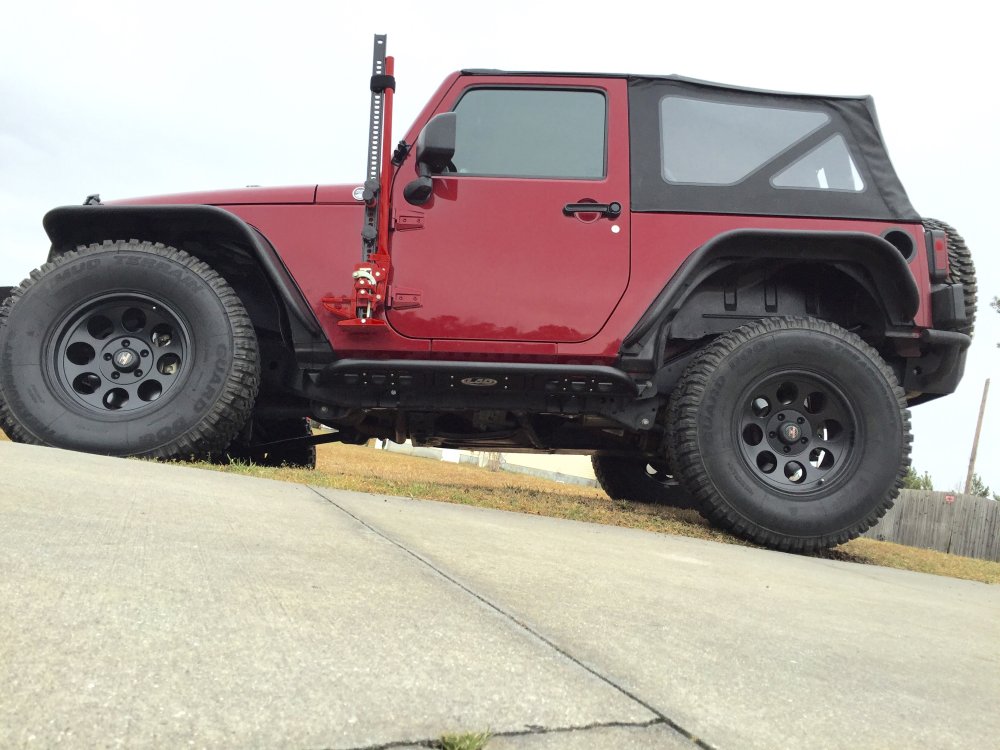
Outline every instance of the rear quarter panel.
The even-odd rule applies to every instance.
[[[631,273],[626,293],[601,333],[590,341],[580,344],[560,345],[559,352],[563,358],[598,356],[605,357],[617,354],[622,341],[665,285],[692,252],[713,238],[725,232],[741,228],[823,231],[865,232],[881,236],[887,229],[899,229],[912,236],[917,250],[908,265],[916,281],[920,295],[920,305],[914,321],[919,327],[930,327],[929,275],[922,225],[861,220],[816,219],[699,214],[637,213],[631,214]]]

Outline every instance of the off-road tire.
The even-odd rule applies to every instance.
[[[669,414],[671,455],[679,480],[696,497],[700,511],[711,523],[753,542],[785,551],[808,552],[844,543],[870,528],[893,505],[910,463],[910,420],[903,393],[892,372],[875,350],[855,335],[831,323],[810,318],[775,318],[753,322],[719,337],[702,350],[686,369],[672,396]]]
[[[252,409],[259,384],[259,362],[255,332],[240,299],[224,279],[203,262],[176,248],[140,240],[106,241],[63,254],[30,274],[0,309],[0,426],[14,441],[108,455],[183,458],[222,450],[242,428]]]
[[[285,447],[279,446],[272,449],[261,449],[253,446],[257,444],[311,435],[311,430],[308,418],[266,419],[252,418],[251,443],[239,436],[220,456],[214,458],[219,463],[243,462],[256,464],[260,466],[315,469],[317,456],[315,445],[293,445]]]
[[[611,499],[653,504],[684,509],[695,508],[694,497],[670,474],[661,468],[650,465],[645,459],[596,454],[592,458],[592,467],[598,482]]]
[[[970,251],[961,235],[951,225],[939,220],[926,218],[921,220],[925,228],[944,231],[946,235],[950,271],[948,281],[952,283],[961,283],[963,286],[966,321],[952,330],[973,336],[976,315],[978,292],[976,270]]]

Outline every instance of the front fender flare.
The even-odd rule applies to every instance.
[[[143,239],[179,246],[187,239],[210,240],[214,238],[237,243],[254,257],[288,312],[313,337],[322,336],[321,328],[303,296],[272,245],[263,234],[232,213],[216,206],[204,205],[119,205],[90,205],[57,207],[43,217],[43,226],[52,243],[49,259],[84,245],[109,239]],[[210,263],[211,258],[200,258]]]

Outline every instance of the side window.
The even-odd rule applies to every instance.
[[[670,183],[709,185],[734,185],[787,149],[829,123],[830,117],[823,112],[726,103],[668,95],[660,101],[660,129],[663,179]]]
[[[845,139],[840,135],[836,135],[810,151],[788,167],[773,177],[771,181],[774,186],[780,188],[796,188],[860,192],[864,190],[864,183],[851,156]]]
[[[473,89],[465,94],[455,107],[457,119],[455,166],[459,174],[483,176],[578,179],[596,179],[604,176],[606,143],[606,101],[603,94],[595,91],[576,91],[549,89]]]

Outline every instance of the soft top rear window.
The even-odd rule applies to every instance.
[[[740,181],[801,140],[829,123],[830,117],[823,112],[726,103],[668,95],[662,99],[660,106],[661,153],[663,178],[668,182],[679,184],[732,185]]]

